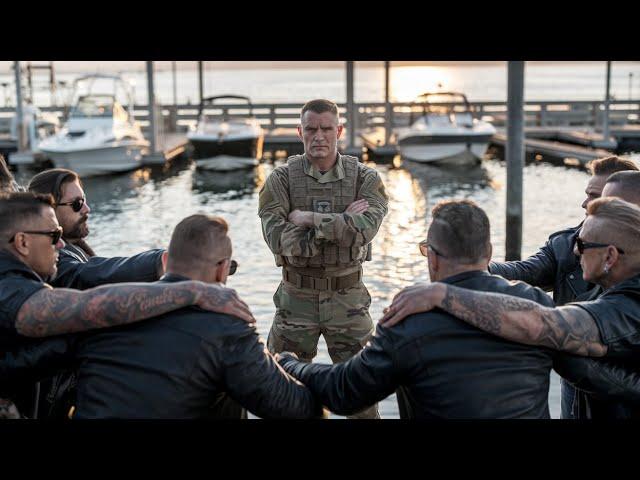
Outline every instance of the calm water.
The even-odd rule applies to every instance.
[[[184,217],[197,212],[222,215],[230,222],[235,255],[241,267],[229,282],[250,305],[258,321],[258,330],[266,338],[274,312],[272,296],[280,280],[280,272],[262,238],[257,209],[257,193],[272,167],[262,164],[255,172],[222,174],[196,171],[192,165],[185,163],[165,171],[149,168],[114,177],[86,179],[85,188],[92,210],[89,242],[101,256],[130,255],[149,248],[166,246],[175,225]],[[417,281],[429,280],[425,260],[418,254],[416,243],[425,236],[431,209],[441,199],[466,198],[474,200],[486,210],[491,222],[495,259],[504,259],[505,211],[505,168],[503,162],[488,160],[480,167],[469,170],[447,170],[413,164],[396,169],[377,165],[390,195],[389,212],[374,242],[373,261],[365,263],[365,280],[372,296],[371,314],[375,322],[398,289]],[[248,95],[256,102],[303,102],[313,97],[324,97],[345,102],[345,71],[343,66],[314,61],[310,68],[270,68],[269,62],[248,66],[238,61],[233,69],[218,62],[205,62],[204,95],[230,93]],[[534,253],[554,230],[578,224],[584,214],[580,207],[587,178],[585,171],[546,164],[527,165],[524,174],[524,208],[523,257]],[[391,73],[391,101],[409,101],[422,91],[439,88],[464,91],[471,101],[506,100],[506,62],[460,63],[447,65],[412,67],[393,66]],[[525,100],[598,100],[605,96],[605,62],[527,62],[525,74]],[[69,81],[81,74],[119,71],[134,80],[137,103],[146,104],[145,62],[55,62],[58,69],[57,79]],[[383,67],[355,62],[355,99],[359,102],[384,101],[384,72]],[[640,94],[640,62],[612,62],[611,95],[618,99],[637,98]],[[197,102],[198,86],[194,62],[178,62],[177,99],[178,103]],[[173,103],[173,85],[170,62],[157,62],[156,67],[156,95],[159,103]],[[0,82],[6,82],[0,103],[13,105],[11,62],[0,62]],[[550,396],[551,416],[558,419],[560,409],[558,376],[552,373]],[[398,418],[394,396],[379,404],[383,418]],[[51,101],[48,92],[38,92],[35,96],[36,105],[47,105]],[[322,338],[317,361],[329,362],[326,346]],[[19,171],[18,180],[27,181],[34,172]]]
[[[326,97],[338,102],[346,102],[345,67],[339,62],[288,62],[289,68],[273,68],[273,62],[204,62],[204,95],[237,94],[250,96],[255,102],[276,103],[303,103],[311,98]],[[507,62],[460,62],[435,65],[403,66],[393,62],[390,74],[391,101],[410,101],[423,91],[437,89],[439,84],[445,89],[464,91],[471,101],[505,101],[507,89]],[[525,72],[525,99],[533,101],[552,100],[604,100],[606,67],[605,62],[527,62]],[[147,104],[147,83],[145,62],[54,62],[57,80],[69,83],[81,74],[119,72],[135,83],[136,104]],[[356,102],[384,102],[384,70],[382,62],[355,62],[354,82]],[[640,97],[640,62],[612,62],[610,91],[613,98],[623,100]],[[195,62],[178,62],[176,93],[178,103],[198,103],[198,76]],[[170,62],[156,62],[155,87],[157,100],[164,104],[173,104],[173,79]],[[15,91],[11,62],[0,61],[0,82],[6,83],[1,92],[0,105],[15,105]],[[35,92],[34,97],[37,105],[49,105],[51,96],[47,91],[36,87],[46,87],[48,76],[44,72],[34,77]],[[64,89],[59,89],[58,104],[62,103]],[[304,68],[291,68],[292,65],[304,65]]]
[[[272,297],[280,280],[280,273],[263,239],[257,214],[258,190],[273,167],[265,164],[248,173],[226,173],[200,172],[187,162],[166,171],[147,169],[111,177],[85,179],[85,188],[91,209],[89,242],[98,254],[106,256],[129,255],[151,248],[166,247],[174,226],[184,217],[196,213],[223,215],[229,222],[235,257],[240,265],[237,273],[229,279],[229,286],[236,289],[250,306],[258,321],[258,330],[266,339],[274,312]],[[491,221],[494,258],[503,260],[505,237],[505,164],[496,160],[486,160],[480,168],[451,170],[407,163],[398,168],[375,164],[385,183],[390,198],[389,211],[374,242],[373,261],[365,263],[365,280],[372,297],[371,315],[375,322],[398,290],[417,281],[429,280],[425,259],[419,255],[416,243],[425,237],[430,218],[430,210],[439,201],[445,199],[472,199],[485,209]],[[528,256],[536,251],[553,231],[580,223],[584,213],[580,207],[588,174],[581,170],[541,163],[528,165],[524,169],[524,212],[523,255]],[[552,372],[550,403],[552,417],[559,418],[559,378]],[[380,404],[382,418],[398,418],[397,406],[393,396]],[[325,342],[321,339],[317,361],[330,363]],[[34,172],[20,171],[17,175],[20,180],[25,181]]]

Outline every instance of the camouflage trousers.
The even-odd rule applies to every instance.
[[[370,295],[362,282],[346,289],[335,291],[323,291],[297,287],[282,280],[273,298],[276,309],[275,318],[268,337],[267,345],[272,354],[287,351],[295,353],[301,361],[311,362],[317,353],[317,347],[320,334],[324,335],[330,357],[334,363],[345,361],[355,355],[364,347],[374,331],[373,323],[368,311],[371,301]],[[348,418],[379,418],[377,403],[370,407]]]

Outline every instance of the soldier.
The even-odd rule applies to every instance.
[[[283,279],[274,296],[276,311],[274,321],[268,337],[268,348],[273,353],[288,351],[296,353],[301,360],[309,362],[315,357],[320,333],[324,336],[333,362],[342,362],[359,352],[374,332],[373,323],[368,311],[371,298],[362,280],[362,263],[371,258],[371,242],[376,234],[387,211],[388,198],[382,181],[376,170],[361,164],[356,157],[338,154],[337,142],[343,132],[335,102],[320,99],[307,102],[302,109],[298,133],[304,144],[304,154],[290,157],[286,164],[275,169],[267,179],[259,197],[259,210],[264,238],[275,257],[276,265],[282,267]],[[376,404],[351,418],[379,418]]]

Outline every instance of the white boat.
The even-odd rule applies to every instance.
[[[60,123],[58,117],[52,113],[44,112],[34,105],[28,103],[23,106],[23,123],[28,145],[27,150],[18,152],[18,120],[17,115],[11,118],[8,135],[5,135],[3,140],[8,149],[8,159],[10,164],[15,165],[26,165],[33,164],[40,153],[39,147],[41,142],[47,138],[57,133],[60,129]]]
[[[40,150],[58,167],[71,169],[83,177],[124,172],[139,168],[142,164],[142,156],[149,153],[150,144],[144,137],[139,125],[133,118],[133,96],[131,86],[118,75],[89,75],[78,79],[74,83],[74,95],[77,99],[62,130],[53,137],[41,142]],[[94,84],[104,79],[112,85],[108,93],[93,93]],[[128,110],[118,101],[117,96],[120,92],[124,93],[128,106]],[[84,85],[88,85],[88,94],[79,94]]]
[[[465,95],[457,92],[422,93],[416,100],[413,106],[418,105],[422,107],[422,112],[417,120],[410,119],[410,126],[396,129],[395,133],[399,150],[403,158],[424,163],[435,163],[455,165],[467,165],[480,163],[496,130],[490,123],[474,118],[472,109]]]
[[[222,95],[204,98],[200,104],[199,115],[199,120],[196,128],[188,133],[187,137],[193,148],[193,157],[197,167],[209,170],[226,171],[256,167],[262,155],[264,139],[264,132],[257,119],[253,116],[251,100],[247,97],[235,95]],[[240,114],[234,113],[230,115],[229,109],[219,100],[240,100],[247,103],[246,113]],[[222,110],[221,114],[210,114],[209,110]]]

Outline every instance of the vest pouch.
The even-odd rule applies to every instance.
[[[339,263],[344,265],[349,264],[353,261],[352,254],[352,250],[354,249],[347,247],[338,248]]]

